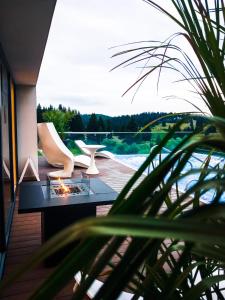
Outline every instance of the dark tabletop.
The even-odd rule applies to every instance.
[[[32,182],[24,182],[20,185],[19,198],[19,205],[18,212],[21,213],[42,212],[50,209],[54,207],[73,206],[88,206],[86,205],[94,206],[112,204],[117,197],[118,193],[116,192],[108,185],[101,180],[96,178],[90,178],[90,188],[93,194],[85,195],[81,195],[61,197],[52,198],[50,199],[44,195],[43,191],[41,186],[46,184],[46,181]],[[79,182],[81,179],[74,180],[73,178],[73,182]]]

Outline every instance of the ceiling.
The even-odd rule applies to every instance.
[[[56,0],[0,0],[0,43],[14,80],[16,84],[25,85],[36,85],[41,64],[46,44],[51,23],[54,11]]]

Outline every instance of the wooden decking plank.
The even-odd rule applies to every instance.
[[[34,246],[27,247],[21,248],[10,248],[10,250],[8,254],[7,253],[7,258],[13,257],[13,256],[17,255],[24,256],[29,255],[34,252],[37,248],[36,245]]]

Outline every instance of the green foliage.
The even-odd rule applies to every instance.
[[[148,154],[152,147],[159,144],[161,140],[165,137],[166,133],[161,133],[155,132],[151,134],[144,133],[134,134],[125,133],[127,134],[111,135],[111,134],[107,136],[99,134],[96,135],[92,134],[87,134],[87,140],[84,141],[88,144],[102,144],[106,146],[106,150],[110,151],[115,154]],[[179,133],[173,136],[167,143],[165,147],[172,151],[178,143],[184,139],[187,134]],[[68,135],[66,140],[67,142],[67,147],[71,149],[72,152],[74,147],[73,136]],[[84,140],[84,135],[80,135],[76,134],[76,138]],[[206,134],[208,132],[206,129]]]
[[[107,138],[103,139],[102,144],[104,144],[110,152],[111,151],[115,153],[119,153],[115,151],[117,150],[116,149],[123,147],[124,147],[123,144],[124,146],[123,140],[116,136],[113,136],[111,139]]]
[[[110,120],[107,120],[106,126],[106,130],[107,132],[111,132],[112,131],[112,127],[111,122]]]
[[[149,142],[143,142],[139,144],[137,144],[138,150],[138,152],[136,153],[141,154],[148,154],[150,153],[151,145]]]
[[[73,112],[67,111],[68,112],[64,112],[60,110],[56,110],[52,109],[52,110],[47,111],[42,114],[43,120],[43,121],[48,122],[53,122],[57,131],[63,135],[63,131],[64,132],[68,130],[68,126],[73,116]]]
[[[71,117],[70,127],[70,131],[75,132],[84,132],[85,130],[84,126],[80,113],[73,115],[72,119]]]
[[[73,116],[78,114],[78,111],[76,110],[72,110],[63,106],[61,105],[63,104],[59,104],[58,108],[55,108],[51,105],[47,107],[42,107],[39,103],[37,106],[37,122],[39,123],[44,121],[47,119],[56,119],[58,118],[54,116],[54,112],[56,112],[57,115],[58,113],[58,117],[60,120],[60,113],[64,113],[65,115],[65,122],[67,122],[66,129],[67,130],[69,130],[70,123],[69,125],[70,120]],[[42,116],[45,115],[45,118]],[[49,114],[47,113],[45,112],[49,112]]]
[[[119,145],[123,143],[122,139],[118,138],[117,136],[113,136],[113,137],[109,139],[110,138],[107,138],[103,139],[102,143],[108,147],[108,149],[112,150],[114,146]]]
[[[111,139],[107,138],[103,139],[102,142],[107,148],[107,150],[108,150],[116,154],[148,154],[150,150],[150,143],[148,142],[137,143],[133,142],[129,144],[124,141],[116,136],[113,136]]]
[[[167,142],[166,147],[167,149],[172,150],[182,141],[182,138],[178,137],[176,138],[171,139]]]
[[[97,119],[95,114],[93,113],[90,118],[87,126],[87,131],[90,132],[97,132],[98,130],[98,124]]]
[[[42,123],[43,122],[42,113],[42,108],[40,104],[38,104],[37,109],[37,123]]]
[[[67,131],[76,132],[82,132],[86,131],[87,126],[95,129],[96,132],[103,132],[105,131],[110,132],[114,131],[118,132],[134,132],[143,127],[150,122],[155,121],[154,126],[148,127],[148,126],[142,131],[148,132],[152,130],[153,132],[158,131],[165,131],[170,128],[186,114],[170,114],[162,112],[143,113],[130,116],[128,115],[112,117],[107,116],[103,115],[97,115],[93,116],[84,114],[85,115],[81,115],[77,110],[72,110],[63,106],[60,104],[57,109],[51,105],[48,107],[43,107],[38,103],[37,110],[37,119],[38,123],[43,121],[43,113],[50,111],[58,111],[66,113],[66,112],[71,113],[73,117],[69,123],[67,127]],[[196,115],[191,115],[183,127],[186,128],[190,128],[192,132],[195,128],[194,124],[202,128],[207,124],[207,120],[204,116]],[[89,125],[90,119],[93,124]],[[158,118],[162,118],[159,121]],[[141,138],[144,136],[142,134]]]
[[[103,132],[106,130],[104,121],[103,120],[101,116],[98,118],[98,131]]]
[[[135,120],[134,116],[131,116],[126,126],[125,130],[133,132],[137,132],[138,128],[138,125],[136,121]]]
[[[43,114],[43,120],[46,122],[53,122],[55,126],[57,131],[59,132],[63,132],[65,128],[64,113],[63,113],[60,111],[55,111],[51,110],[44,113]]]

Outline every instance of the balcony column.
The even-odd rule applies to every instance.
[[[36,86],[18,85],[16,87],[16,100],[17,134],[18,158],[18,166],[19,176],[20,176],[24,166],[28,157],[30,157],[33,161],[37,171],[38,169],[37,141],[37,126],[36,103]],[[33,175],[29,168],[24,177],[33,177]]]

